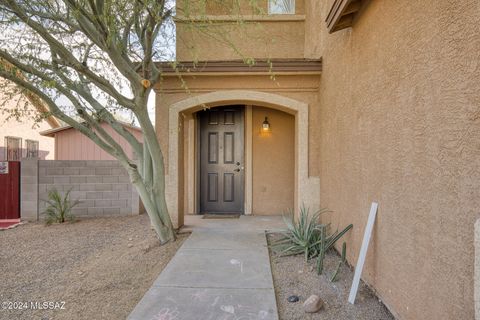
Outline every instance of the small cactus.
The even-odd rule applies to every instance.
[[[339,261],[335,270],[330,279],[331,282],[334,282],[338,280],[337,278],[341,264],[342,264],[342,261]]]
[[[327,249],[326,238],[326,225],[320,225],[320,233],[319,250],[319,254],[317,260],[317,272],[319,275],[322,274],[326,249]]]

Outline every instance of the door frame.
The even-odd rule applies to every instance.
[[[251,214],[251,206],[252,200],[249,201],[250,206],[249,211],[247,211],[247,187],[252,185],[251,183],[247,184],[247,172],[250,174],[250,178],[254,178],[251,174],[251,148],[249,153],[247,150],[247,106],[250,111],[249,113],[250,117],[250,125],[248,128],[251,128],[252,114],[251,110],[252,106],[236,103],[238,104],[230,104],[220,105],[210,108],[212,109],[222,107],[237,106],[243,108],[243,137],[244,141],[243,146],[243,159],[244,164],[243,185],[243,208],[241,213],[242,215]],[[194,207],[194,214],[201,214],[201,207],[200,203],[201,199],[201,152],[200,148],[201,142],[201,127],[199,114],[200,110],[195,112],[193,118],[195,122],[195,129],[193,130],[195,133],[195,142],[193,146],[195,154],[195,163],[192,167],[194,168],[195,183],[194,196],[193,198],[195,202]],[[247,169],[247,154],[250,155],[250,164]],[[252,134],[250,129],[250,142],[249,146],[251,147],[251,145]],[[252,197],[252,191],[250,187],[249,197]]]
[[[192,176],[190,180],[194,182],[192,188],[185,191],[194,196],[189,198],[185,212],[191,214],[200,214],[200,133],[200,120],[198,116],[198,111],[192,114],[192,118],[187,120],[186,129],[189,141],[193,141],[192,145],[188,146],[184,152],[194,156],[189,158],[189,163],[186,165],[192,170],[187,170]],[[253,105],[250,104],[244,105],[244,185],[244,204],[243,215],[249,215],[253,214],[253,127]],[[234,104],[226,104],[226,106]]]

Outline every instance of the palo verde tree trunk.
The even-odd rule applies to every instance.
[[[163,155],[152,123],[148,113],[147,102],[152,89],[159,80],[161,72],[154,59],[165,56],[163,52],[171,44],[174,3],[166,0],[145,0],[141,1],[121,0],[116,1],[94,0],[31,0],[27,1],[5,0],[0,2],[0,76],[8,81],[0,82],[0,87],[5,90],[18,90],[34,99],[39,99],[48,111],[34,119],[39,121],[52,115],[79,131],[120,162],[129,174],[132,184],[136,187],[161,244],[173,240],[175,235],[165,200],[165,179]],[[144,135],[143,143],[137,140],[118,119],[118,114],[127,115],[140,124]],[[102,125],[106,124],[131,145],[138,159],[134,161]],[[22,110],[4,110],[17,116]]]

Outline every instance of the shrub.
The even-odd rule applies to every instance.
[[[322,224],[318,222],[320,215],[330,210],[324,208],[319,210],[312,214],[309,213],[309,208],[302,206],[297,220],[291,210],[284,219],[287,229],[281,233],[281,238],[273,243],[272,247],[276,252],[282,256],[304,254],[305,261],[317,257],[317,271],[320,275],[323,271],[323,264],[326,252],[347,232],[354,226],[351,224],[339,232],[338,230],[329,235],[330,224]],[[341,254],[344,254],[344,247]]]
[[[319,246],[320,236],[318,220],[321,214],[328,211],[327,209],[321,209],[311,214],[309,212],[309,208],[302,206],[300,209],[300,213],[297,220],[294,216],[294,214],[291,209],[284,218],[287,229],[281,233],[282,237],[271,245],[273,249],[282,256],[296,255],[303,253],[306,261],[318,255],[319,253]]]
[[[43,212],[46,216],[45,221],[47,225],[54,223],[63,223],[66,221],[70,221],[74,220],[74,215],[70,212],[74,207],[80,203],[78,200],[72,201],[70,199],[70,194],[71,190],[67,191],[63,196],[57,190],[53,189],[48,192],[48,200],[44,201],[47,203],[47,209]]]

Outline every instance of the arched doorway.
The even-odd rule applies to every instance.
[[[298,210],[298,204],[303,203],[313,209],[319,208],[319,178],[308,176],[308,104],[275,94],[254,91],[238,90],[230,90],[228,91],[217,91],[192,97],[173,104],[169,107],[169,126],[167,182],[166,188],[168,205],[174,224],[180,227],[183,223],[183,216],[186,211],[185,204],[185,195],[199,194],[195,190],[196,183],[185,183],[198,164],[194,161],[188,164],[188,160],[195,156],[195,150],[192,146],[196,136],[196,119],[190,116],[203,109],[229,105],[245,105],[245,114],[249,113],[253,116],[253,108],[263,108],[267,110],[274,110],[291,115],[294,119],[293,191],[293,208]],[[246,134],[245,148],[246,152],[245,168],[246,172],[245,181],[245,214],[251,214],[253,203],[253,179],[252,174],[253,158],[251,140]],[[252,132],[252,122],[246,121],[245,126],[246,132]],[[186,177],[184,167],[193,167]],[[184,146],[184,141],[190,141],[190,146]],[[196,181],[194,176],[190,176],[191,181]],[[188,127],[183,127],[186,121]]]

